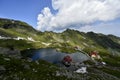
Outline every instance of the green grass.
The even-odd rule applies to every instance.
[[[103,61],[105,61],[108,65],[113,66],[120,67],[120,57],[116,57],[109,55],[110,56],[103,57]]]
[[[4,47],[9,48],[13,47],[13,48],[21,50],[29,48],[33,48],[32,44],[29,43],[24,40],[14,40],[11,39],[7,40],[0,40],[0,47]]]
[[[103,71],[109,74],[116,76],[116,77],[120,78],[120,71],[116,70],[114,70],[111,68],[112,69],[106,68],[102,68],[102,72]]]
[[[11,58],[4,55],[0,55],[0,67],[1,65],[5,67],[6,71],[2,73],[3,77],[2,79],[6,78],[6,80],[17,80],[15,79],[16,77],[16,76],[21,80],[25,79],[28,80],[54,80],[52,79],[56,80],[61,79],[59,80],[64,80],[67,78],[63,76],[56,76],[56,71],[59,71],[59,68],[56,66],[52,64],[45,61],[41,60],[38,61],[39,64],[37,64],[37,63],[33,61],[34,62],[28,62],[27,59],[21,59]],[[9,58],[10,60],[8,61],[4,60],[4,58]],[[26,65],[30,67],[29,68],[25,68],[24,66]],[[69,80],[71,79],[66,79]]]

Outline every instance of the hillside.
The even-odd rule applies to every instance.
[[[89,32],[87,33],[81,32],[74,30],[67,29],[67,30],[61,33],[47,32],[40,32],[36,30],[26,23],[24,22],[14,20],[4,19],[0,19],[0,36],[6,37],[10,37],[15,38],[20,37],[25,38],[22,40],[33,41],[31,44],[31,46],[33,42],[34,43],[33,46],[37,47],[35,48],[48,47],[54,47],[59,48],[59,47],[63,48],[61,47],[70,48],[75,48],[73,47],[77,46],[82,50],[86,52],[88,52],[94,50],[100,51],[102,53],[109,53],[119,55],[118,52],[120,52],[120,38],[112,35],[96,34],[98,33]],[[28,39],[29,38],[31,39]],[[39,44],[41,45],[38,45]]]
[[[80,80],[79,77],[81,77],[81,80],[104,80],[108,79],[111,80],[115,79],[116,80],[120,80],[120,75],[119,77],[120,71],[120,37],[119,37],[112,35],[105,35],[100,33],[88,32],[89,33],[80,32],[76,30],[67,29],[67,30],[61,33],[56,33],[51,31],[41,32],[34,29],[33,27],[26,23],[21,21],[16,20],[6,19],[0,18],[0,70],[4,69],[3,70],[3,72],[0,72],[0,79],[3,78],[8,77],[5,79],[10,79],[15,80],[12,78],[19,78],[15,76],[18,76],[22,78],[20,80],[26,78],[24,79],[30,80],[35,78],[37,80],[41,79],[39,78],[44,78],[43,80],[47,80],[47,79],[51,80],[55,79],[55,80],[59,79],[59,78],[63,80],[67,78],[67,80]],[[31,61],[30,63],[28,58],[21,58],[20,52],[23,50],[35,49],[39,49],[40,48],[55,48],[56,50],[70,54],[74,52],[78,52],[78,51],[88,54],[92,51],[97,51],[101,57],[103,61],[107,63],[107,66],[105,66],[101,68],[96,67],[92,67],[88,68],[88,70],[90,73],[84,75],[82,74],[77,74],[63,68],[61,72],[61,68],[57,67],[57,66],[47,62],[41,60],[37,62]],[[87,61],[88,65],[93,66],[91,63],[92,62]],[[27,69],[25,69],[25,72],[21,70],[23,69],[20,68],[26,68],[26,64],[27,65]],[[15,54],[12,55],[12,58],[10,52],[12,52],[13,50]],[[54,67],[55,69],[52,68],[50,71],[48,66]],[[62,75],[57,75],[57,73],[58,72]],[[46,78],[46,76],[44,74],[47,74],[48,78]],[[73,75],[71,77],[68,75],[67,74]],[[38,70],[37,71],[36,73],[34,69]],[[43,74],[40,76],[37,74],[39,74]],[[46,67],[46,69],[42,69],[45,67]],[[31,76],[31,79],[29,77],[27,76]],[[49,73],[52,73],[50,76]],[[17,64],[18,66],[18,67],[16,66]],[[12,69],[16,68],[15,69],[15,70]],[[42,64],[37,64],[40,63]],[[8,69],[8,74],[7,72]],[[24,73],[25,75],[22,74]],[[102,73],[103,75],[100,74]]]

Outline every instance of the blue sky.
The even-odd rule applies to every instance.
[[[31,25],[35,28],[41,31],[52,31],[59,32],[63,31],[68,28],[75,29],[81,31],[87,32],[89,31],[93,31],[97,33],[112,34],[119,36],[120,36],[120,30],[119,32],[120,26],[120,0],[69,0],[69,3],[68,0],[0,0],[0,17],[3,18],[8,18],[12,19],[19,20],[26,22]]]
[[[53,6],[51,4],[51,0],[0,0],[0,17],[4,18],[8,18],[12,19],[21,20],[26,22],[35,27],[37,26],[37,17],[38,15],[44,7],[49,7]]]

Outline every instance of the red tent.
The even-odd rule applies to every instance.
[[[71,57],[67,55],[67,57],[66,55],[63,59],[63,61],[68,62],[72,62],[72,58]]]
[[[92,51],[91,53],[90,51],[90,56],[94,55],[95,56],[97,57],[98,56],[98,52],[96,51]]]
[[[64,57],[62,61],[65,66],[70,66],[72,61],[72,58],[68,55]]]

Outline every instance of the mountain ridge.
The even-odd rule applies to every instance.
[[[96,50],[100,52],[101,53],[117,53],[117,55],[120,55],[120,54],[118,54],[120,51],[120,37],[119,37],[112,35],[105,35],[101,33],[88,32],[86,33],[75,30],[70,29],[66,29],[66,30],[60,33],[58,33],[50,31],[41,32],[36,30],[31,26],[28,24],[24,22],[8,19],[4,19],[0,18],[0,36],[11,37],[21,37],[26,39],[24,40],[29,40],[28,38],[32,39],[31,40],[31,45],[35,46],[37,48],[43,48],[48,47],[61,48],[63,49],[63,48],[67,50],[69,53],[69,47],[72,51],[74,51],[74,47],[77,46],[83,51],[87,52],[87,53],[91,51]],[[30,41],[26,41],[27,43]],[[33,43],[32,41],[33,39]],[[28,48],[27,46],[26,48]],[[111,52],[112,51],[114,52]]]

